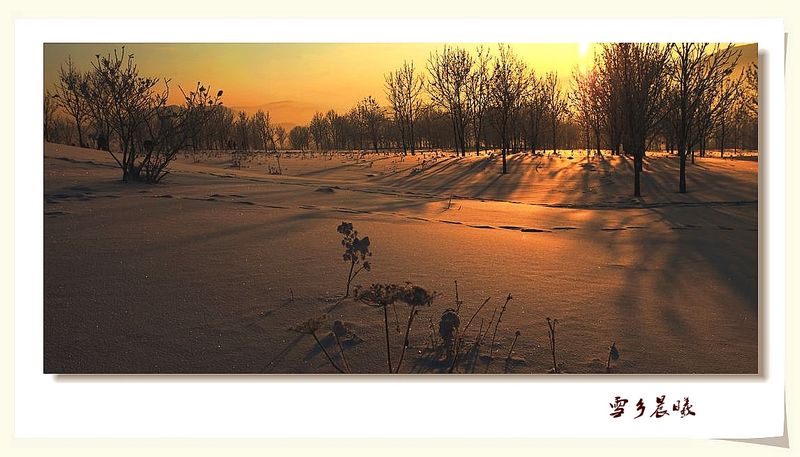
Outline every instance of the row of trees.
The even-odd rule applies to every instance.
[[[709,139],[715,131],[720,152],[724,153],[726,133],[733,125],[739,133],[745,124],[754,135],[751,146],[757,146],[757,68],[754,64],[739,74],[734,74],[742,52],[731,45],[701,43],[657,44],[618,43],[604,45],[594,67],[584,73],[575,72],[575,89],[570,95],[571,104],[581,125],[586,133],[588,150],[589,139],[593,134],[598,154],[603,139],[616,154],[620,147],[634,158],[634,195],[640,196],[640,175],[646,150],[655,141],[662,140],[666,148],[680,156],[679,191],[686,192],[686,161],[698,148],[703,155]]]
[[[556,73],[538,74],[507,45],[500,45],[494,54],[484,46],[471,51],[450,45],[431,53],[423,71],[408,61],[383,77],[388,106],[380,106],[372,96],[365,97],[344,113],[318,111],[308,124],[288,131],[271,121],[269,112],[259,111],[252,116],[221,106],[222,90],[215,95],[200,83],[188,94],[181,89],[184,101],[181,106],[168,106],[169,81],[140,76],[132,55],[122,50],[106,57],[96,56],[89,72],[81,73],[69,59],[61,68],[57,85],[44,95],[45,140],[67,142],[73,131],[79,145],[108,150],[123,170],[123,179],[142,179],[157,183],[166,173],[166,166],[180,149],[223,149],[276,151],[283,148],[333,150],[397,150],[413,154],[419,149],[452,149],[463,157],[469,150],[500,149],[503,161],[503,173],[507,173],[506,157],[509,152],[586,148],[634,157],[634,195],[640,195],[640,178],[646,149],[673,150],[680,158],[679,191],[686,192],[685,163],[697,150],[702,156],[713,141],[722,153],[726,146],[757,148],[757,68],[753,65],[737,73],[740,52],[732,45],[697,43],[667,44],[619,43],[602,45],[592,67],[584,71],[575,70],[570,82],[560,81]],[[74,127],[71,132],[60,112],[67,115]]]
[[[623,153],[633,158],[635,196],[642,194],[640,180],[646,150],[663,149],[678,154],[680,162],[679,191],[686,192],[686,160],[697,152],[704,156],[712,139],[723,155],[726,147],[757,149],[757,66],[753,64],[737,72],[741,51],[731,44],[688,43],[670,44],[642,43],[603,44],[592,67],[584,71],[576,69],[569,84],[562,84],[557,74],[551,72],[540,76],[506,45],[500,45],[495,55],[481,46],[474,53],[462,48],[447,46],[431,53],[424,72],[408,62],[385,76],[386,108],[379,107],[372,97],[366,98],[345,115],[316,113],[308,127],[314,144],[319,149],[365,149],[365,139],[377,153],[379,147],[394,148],[413,154],[418,147],[449,147],[463,157],[471,147],[478,154],[485,148],[499,149],[502,155],[503,173],[507,173],[506,156],[510,151],[573,148],[580,144],[600,155],[608,149],[613,156]]]
[[[478,155],[482,148],[499,147],[503,152],[505,173],[505,156],[508,151],[526,148],[534,152],[547,143],[543,135],[548,126],[551,139],[550,146],[555,150],[559,144],[559,127],[569,123],[567,103],[555,72],[539,77],[514,53],[510,46],[500,45],[497,56],[493,57],[487,47],[478,47],[474,54],[463,48],[447,46],[431,54],[426,65],[426,73],[418,72],[412,63],[405,62],[401,68],[386,75],[386,94],[390,104],[388,112],[400,132],[401,145],[404,152],[410,150],[413,155],[417,142],[414,129],[418,123],[428,124],[432,114],[446,117],[452,134],[452,147],[463,157],[471,146]],[[572,144],[571,137],[562,139],[561,144]]]

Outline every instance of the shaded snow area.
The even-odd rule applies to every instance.
[[[161,184],[122,183],[112,158],[105,152],[46,143],[44,167],[44,371],[48,373],[336,373],[338,368],[355,373],[387,373],[386,328],[394,366],[400,359],[412,306],[399,300],[383,308],[344,296],[349,269],[338,227],[344,220],[369,241],[371,271],[362,270],[352,282],[361,292],[372,283],[413,284],[435,294],[431,303],[416,307],[399,373],[720,373],[758,373],[758,163],[755,157],[701,158],[687,165],[688,193],[678,194],[678,158],[661,154],[648,155],[642,177],[642,198],[632,198],[632,160],[618,157],[510,155],[508,174],[502,175],[499,155],[455,157],[451,154],[384,155],[285,153],[280,157],[281,174],[268,174],[278,163],[273,155],[254,155],[234,169],[229,153],[208,153],[178,158]],[[439,328],[447,309],[458,309],[460,346],[448,345]],[[290,330],[310,318],[317,318],[315,336]],[[551,347],[547,318],[555,319],[555,352]],[[609,347],[614,341],[620,358],[610,360]]]

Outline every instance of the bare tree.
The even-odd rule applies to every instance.
[[[545,118],[547,109],[545,96],[542,81],[531,71],[528,78],[529,91],[524,101],[521,128],[525,134],[525,138],[531,151],[535,154],[539,143],[540,135],[542,128],[542,123]]]
[[[351,140],[353,145],[353,149],[357,149],[361,151],[365,151],[364,143],[365,129],[361,119],[360,111],[358,106],[353,106],[348,112],[346,116],[351,130],[350,135],[352,136]]]
[[[309,128],[304,126],[295,126],[290,130],[289,135],[289,141],[292,148],[301,150],[302,151],[308,148],[309,142],[310,137]]]
[[[272,140],[273,136],[273,128],[270,122],[269,112],[265,112],[262,110],[258,110],[254,115],[252,121],[254,129],[258,138],[262,142],[263,150],[266,152],[273,148]]]
[[[598,73],[598,93],[603,113],[601,117],[603,128],[612,156],[620,154],[625,132],[625,121],[622,103],[623,101],[622,87],[620,81],[612,80],[618,75],[613,75],[608,71],[601,56],[595,58],[595,67]]]
[[[418,122],[419,139],[421,146],[429,148],[445,148],[450,142],[450,136],[447,130],[452,126],[449,116],[437,105],[431,104],[427,104],[422,108]]]
[[[114,50],[113,54],[102,56],[97,55],[93,64],[92,76],[88,79],[94,84],[82,84],[84,91],[80,98],[87,100],[99,110],[96,121],[108,124],[110,129],[119,139],[121,157],[108,150],[121,169],[123,182],[140,179],[143,162],[140,158],[149,156],[152,152],[152,139],[145,138],[145,132],[149,127],[152,120],[157,118],[160,110],[164,110],[169,94],[168,80],[163,81],[164,89],[158,92],[155,88],[160,79],[140,76],[132,54],[128,54],[123,47],[120,51]]]
[[[373,97],[369,96],[359,102],[358,107],[359,117],[365,131],[372,141],[374,152],[378,153],[380,138],[380,130],[381,124],[385,117],[380,107]]]
[[[333,110],[329,110],[326,115],[326,119],[329,125],[331,142],[334,148],[340,150],[345,150],[349,149],[353,132],[352,119],[348,117],[348,114],[340,115]]]
[[[476,155],[480,154],[485,115],[491,101],[491,55],[489,49],[481,46],[477,48],[476,53],[475,65],[469,76],[467,83],[467,111],[469,123],[471,125]]]
[[[740,86],[737,91],[736,98],[733,108],[733,114],[732,118],[733,122],[733,141],[734,153],[741,147],[743,147],[743,131],[746,125],[751,118],[749,109],[747,105],[747,98],[742,87]]]
[[[435,51],[430,54],[427,65],[429,75],[427,89],[432,101],[447,112],[452,124],[454,135],[454,143],[457,154],[466,155],[466,128],[468,119],[466,114],[467,94],[467,84],[472,66],[473,60],[469,52],[463,49],[450,47],[445,45],[442,52]]]
[[[287,133],[285,128],[279,124],[274,127],[274,136],[277,142],[277,147],[281,149],[284,148],[285,142],[287,137]]]
[[[234,112],[226,107],[219,106],[211,111],[211,123],[214,127],[214,132],[211,136],[211,138],[217,138],[218,144],[222,149],[231,149],[233,145],[234,119]]]
[[[185,104],[175,112],[174,107],[168,107],[159,111],[170,112],[177,115],[170,121],[179,123],[180,131],[172,133],[180,140],[179,148],[191,147],[194,152],[204,145],[204,137],[208,134],[210,121],[217,110],[222,108],[221,101],[222,91],[218,91],[217,96],[212,96],[211,87],[204,85],[198,81],[194,89],[187,92],[180,86],[178,86]],[[159,113],[163,119],[163,113]],[[199,103],[204,103],[200,107]]]
[[[495,112],[494,118],[500,139],[502,154],[503,174],[507,173],[507,154],[510,148],[512,118],[518,110],[528,91],[528,78],[526,65],[512,50],[509,45],[500,45],[498,55],[494,60],[494,65],[490,87],[491,104]]]
[[[179,86],[185,102],[178,109],[163,108],[156,111],[156,117],[148,121],[147,125],[146,138],[143,142],[144,154],[138,166],[141,170],[141,176],[147,183],[158,183],[169,173],[167,167],[177,155],[180,150],[190,145],[194,147],[194,143],[198,137],[198,132],[205,129],[209,114],[221,105],[222,90],[217,91],[216,95],[212,95],[211,88],[198,82],[195,89],[187,93]]]
[[[562,91],[559,85],[558,77],[555,72],[549,72],[542,81],[541,89],[546,108],[550,116],[551,131],[552,139],[552,151],[555,155],[557,151],[557,129],[561,121],[568,114],[568,105],[563,96]]]
[[[716,87],[717,112],[717,116],[712,117],[712,121],[716,121],[717,125],[717,141],[720,152],[720,156],[724,157],[726,142],[730,133],[730,126],[734,121],[737,114],[737,102],[741,99],[740,94],[740,89],[742,82],[741,74],[740,77],[735,78],[729,77],[723,78]]]
[[[112,93],[103,73],[98,71],[90,71],[85,76],[81,89],[81,95],[84,100],[91,117],[96,130],[97,142],[97,148],[103,150],[110,152],[110,146],[112,134],[111,121],[112,110],[111,106],[114,102],[114,94]],[[99,60],[99,54],[94,57]]]
[[[707,43],[681,43],[671,46],[672,54],[671,66],[668,72],[671,86],[669,92],[672,125],[680,161],[679,174],[679,192],[686,193],[686,155],[700,142],[703,131],[702,125],[704,120],[717,118],[736,88],[731,85],[725,87],[724,82],[732,73],[741,54],[732,43],[723,48],[719,44],[711,45]],[[708,97],[719,87],[723,88],[715,98]]]
[[[166,168],[180,150],[203,129],[208,112],[220,105],[221,90],[213,97],[209,88],[198,83],[194,91],[184,92],[184,105],[177,107],[166,107],[169,96],[169,80],[163,80],[164,90],[156,90],[159,79],[140,75],[133,56],[123,48],[105,56],[96,55],[92,65],[93,69],[80,85],[80,95],[92,115],[95,125],[104,126],[116,136],[118,148],[116,152],[107,144],[107,150],[122,171],[122,181],[141,180],[151,183],[158,183],[168,172]]]
[[[330,142],[329,139],[329,128],[325,116],[319,112],[315,112],[309,125],[309,132],[316,146],[317,150],[328,150]]]
[[[51,141],[51,127],[53,123],[58,105],[54,95],[48,90],[44,93],[43,104],[43,116],[44,140],[48,142]]]
[[[758,67],[757,63],[753,62],[745,68],[744,79],[745,106],[749,113],[756,118],[758,117]]]
[[[733,140],[734,152],[738,147],[758,149],[758,69],[756,63],[749,63],[737,77],[728,77],[733,87],[732,104],[728,109],[732,112],[727,115],[733,127]]]
[[[623,124],[625,152],[634,155],[634,196],[641,197],[640,178],[648,136],[652,134],[665,115],[665,106],[668,99],[667,94],[668,81],[666,74],[671,50],[669,46],[653,43],[616,43],[603,45],[598,68],[604,74],[603,81],[612,86],[607,92],[613,95],[611,103],[619,103],[619,111]]]
[[[59,71],[59,80],[56,85],[54,97],[61,108],[73,118],[77,130],[79,147],[84,147],[83,134],[83,126],[90,114],[84,98],[81,94],[81,89],[85,84],[86,76],[80,72],[69,57],[66,63],[66,66],[62,65]]]
[[[599,71],[594,67],[585,72],[577,70],[573,73],[574,90],[570,93],[568,98],[572,107],[577,122],[586,131],[586,140],[587,158],[591,147],[591,135],[594,135],[594,142],[596,154],[601,156],[601,134],[603,126],[603,116],[605,115]]]
[[[399,130],[403,150],[405,154],[409,148],[413,156],[415,153],[415,143],[414,124],[419,114],[422,104],[421,94],[424,87],[424,80],[420,74],[415,73],[415,67],[413,63],[404,62],[402,67],[385,75],[385,93],[392,107],[394,120]]]

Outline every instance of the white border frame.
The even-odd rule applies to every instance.
[[[785,295],[785,191],[784,48],[782,19],[690,20],[643,19],[639,20],[426,19],[146,20],[122,19],[105,20],[25,19],[16,21],[15,36],[15,379],[15,433],[17,437],[216,437],[220,438],[395,437],[626,437],[752,438],[782,436],[784,428]],[[761,374],[740,376],[542,376],[456,377],[439,376],[335,378],[324,376],[61,377],[42,374],[43,231],[41,117],[43,42],[408,42],[495,42],[726,41],[759,43],[761,90],[760,233],[763,239],[761,326]],[[690,396],[697,417],[631,420],[628,410],[624,419],[610,420],[608,403],[617,394],[633,400],[644,397],[650,410],[654,396],[663,394],[669,398]],[[348,413],[338,419],[334,414],[344,401]]]

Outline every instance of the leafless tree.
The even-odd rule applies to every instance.
[[[273,127],[270,122],[269,112],[265,112],[262,110],[258,110],[254,115],[252,121],[253,127],[259,140],[262,144],[264,152],[274,149],[274,145],[272,140],[273,136]]]
[[[726,107],[728,99],[732,97],[735,86],[724,84],[725,80],[731,75],[741,54],[732,43],[724,47],[719,44],[699,43],[680,43],[671,46],[671,64],[668,72],[670,83],[670,104],[672,128],[680,161],[679,174],[679,192],[686,193],[686,156],[700,142],[703,131],[703,122],[718,117],[721,109]],[[723,88],[715,97],[710,97],[718,87]]]
[[[48,133],[49,141],[54,143],[71,144],[74,140],[75,131],[73,123],[69,120],[62,116],[55,115],[49,124],[49,129]]]
[[[197,142],[195,147],[209,149],[231,149],[235,140],[234,127],[234,111],[220,104],[212,107],[207,111],[203,127],[197,134]]]
[[[382,122],[385,118],[383,111],[373,97],[369,96],[360,101],[358,105],[358,110],[360,119],[365,131],[372,141],[374,152],[378,153],[380,138],[380,127]]]
[[[399,130],[404,154],[409,148],[413,156],[415,153],[415,140],[414,125],[422,105],[421,94],[425,84],[422,75],[416,73],[414,63],[404,62],[403,66],[396,70],[385,75],[385,91],[392,108],[394,120]]]
[[[287,135],[286,129],[280,125],[276,125],[274,128],[275,140],[276,138],[278,148],[284,148]]]
[[[346,115],[340,115],[334,110],[329,110],[326,114],[325,118],[329,128],[330,140],[331,144],[334,149],[343,150],[348,149],[352,133],[351,119]]]
[[[308,148],[309,142],[310,137],[309,128],[305,126],[295,126],[290,130],[289,135],[289,141],[292,148],[301,150],[302,151]]]
[[[729,139],[730,127],[734,122],[737,115],[737,103],[741,101],[742,74],[738,77],[729,77],[732,75],[728,75],[717,84],[715,89],[716,95],[715,99],[717,106],[717,115],[710,118],[717,124],[717,141],[720,152],[720,156],[724,158],[724,153],[727,139]]]
[[[235,129],[237,134],[238,144],[238,149],[246,151],[250,149],[251,123],[246,111],[239,111],[236,116],[235,125]]]
[[[612,156],[620,154],[625,132],[625,115],[622,104],[623,100],[622,87],[620,82],[612,80],[613,75],[609,72],[601,55],[595,57],[595,67],[598,73],[598,95],[600,98],[603,113],[601,117],[604,132]]]
[[[48,90],[44,93],[43,104],[43,116],[44,140],[49,142],[51,139],[50,133],[52,129],[51,127],[53,123],[58,106],[57,102],[52,93]]]
[[[351,130],[350,134],[353,148],[361,151],[365,150],[364,144],[365,130],[361,118],[358,106],[354,106],[347,113],[346,117]]]
[[[204,130],[210,113],[221,105],[221,98],[224,92],[219,89],[214,96],[210,87],[197,82],[195,89],[188,92],[179,87],[185,102],[175,110],[169,107],[157,110],[155,118],[148,121],[147,130],[144,134],[146,139],[142,141],[143,149],[143,155],[138,165],[137,178],[142,179],[149,183],[158,183],[169,173],[167,167],[177,155],[180,150],[194,144],[198,136],[198,132]]]
[[[75,123],[78,137],[78,142],[80,147],[84,147],[83,132],[84,123],[88,120],[90,113],[85,100],[81,93],[81,89],[85,84],[86,76],[80,72],[69,56],[65,65],[61,66],[59,72],[59,80],[56,85],[54,97],[61,108],[72,117]]]
[[[577,70],[573,73],[573,80],[575,87],[568,97],[576,120],[586,133],[586,141],[587,157],[591,148],[591,135],[593,135],[596,155],[601,155],[601,134],[603,127],[603,118],[606,112],[603,100],[600,78],[598,68],[594,67],[584,72]]]
[[[489,49],[481,46],[477,48],[474,68],[470,73],[467,82],[467,111],[469,123],[471,125],[476,155],[480,154],[483,131],[486,112],[491,102],[491,82],[492,78],[491,69],[491,55]]]
[[[220,137],[221,137],[224,142],[224,149],[231,149],[233,145],[234,125],[234,111],[222,106],[220,106],[212,111],[212,115],[217,126],[216,128]]]
[[[95,125],[108,130],[109,134],[113,133],[117,139],[118,150],[114,151],[107,142],[107,150],[122,171],[122,181],[141,180],[151,183],[157,183],[168,173],[167,166],[175,157],[179,150],[190,144],[190,139],[196,138],[197,132],[203,129],[208,113],[220,105],[222,90],[211,96],[211,89],[199,83],[193,91],[183,92],[184,104],[177,107],[166,106],[169,95],[169,80],[163,80],[163,90],[155,89],[161,80],[156,78],[141,76],[133,56],[123,48],[105,56],[96,55],[90,72],[80,84],[79,94]]]
[[[542,127],[543,122],[547,113],[547,106],[543,87],[542,80],[531,71],[528,77],[528,83],[529,91],[523,103],[520,125],[531,152],[536,153],[539,144]]]
[[[745,127],[752,118],[750,108],[748,104],[747,96],[745,94],[744,88],[740,86],[737,91],[737,94],[734,96],[736,100],[732,109],[733,142],[734,153],[742,146],[743,133]]]
[[[562,120],[568,113],[568,105],[560,88],[557,74],[554,72],[549,72],[541,82],[542,95],[544,99],[546,108],[550,118],[552,141],[552,151],[555,155],[557,151],[557,130],[559,125]]]
[[[319,112],[315,112],[309,125],[309,132],[315,144],[317,150],[321,150],[325,151],[329,149],[329,128],[325,116]]]
[[[457,154],[466,155],[467,102],[468,79],[473,65],[473,59],[467,50],[456,47],[445,46],[442,52],[435,51],[430,54],[427,64],[427,69],[429,74],[427,89],[432,101],[447,112],[452,124],[454,135],[454,142]]]
[[[640,178],[648,138],[662,120],[666,111],[668,80],[666,74],[671,50],[669,46],[653,43],[614,43],[603,45],[598,67],[603,75],[603,81],[611,86],[607,92],[613,95],[611,103],[617,103],[623,126],[625,152],[634,155],[634,196],[641,197]]]
[[[500,138],[502,154],[503,174],[507,173],[507,156],[510,146],[512,120],[526,96],[529,88],[528,81],[527,67],[523,61],[513,53],[509,45],[500,45],[498,54],[494,61],[492,76],[490,83],[490,95],[491,105],[495,113],[494,119]]]
[[[745,68],[744,79],[745,107],[752,116],[756,118],[758,117],[758,67],[757,63],[753,62]]]
[[[114,102],[114,96],[103,72],[95,71],[90,71],[85,75],[83,83],[80,89],[82,97],[93,121],[93,124],[96,130],[97,142],[97,148],[110,152],[110,145],[113,132],[111,126],[112,118],[111,120],[112,111],[111,106]],[[99,60],[99,54],[94,57]]]
[[[418,137],[421,146],[427,148],[444,148],[450,144],[450,139],[449,130],[452,125],[449,116],[439,106],[432,104],[427,104],[422,108],[418,122]]]
[[[90,101],[98,111],[96,122],[107,123],[118,139],[121,157],[109,150],[110,154],[121,168],[123,181],[140,179],[143,162],[141,158],[152,153],[152,139],[145,138],[145,131],[150,127],[150,122],[158,117],[159,112],[165,108],[169,93],[168,79],[163,81],[164,88],[160,91],[155,88],[160,79],[140,76],[132,54],[126,53],[124,46],[120,51],[114,50],[113,54],[102,56],[97,55],[93,64],[92,76],[88,79],[93,84],[80,84],[84,89],[81,99]]]

